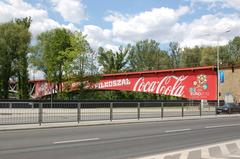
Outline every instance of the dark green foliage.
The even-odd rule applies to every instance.
[[[217,49],[213,47],[204,47],[206,48],[202,48],[200,49],[201,53],[201,58],[200,65],[203,66],[207,66],[216,65],[217,59]]]
[[[101,66],[103,67],[102,70],[103,73],[112,73],[123,72],[126,67],[126,66],[128,62],[127,58],[129,51],[129,46],[124,49],[121,46],[118,51],[114,52],[111,50],[105,51],[101,46],[98,50],[98,61],[100,65]]]
[[[229,63],[232,64],[239,64],[240,62],[240,36],[238,36],[233,39],[234,40],[229,41],[228,46],[229,44]]]
[[[28,61],[27,57],[29,45],[31,40],[31,35],[29,31],[29,27],[31,23],[31,18],[25,18],[21,19],[17,19],[13,21],[6,23],[0,24],[0,69],[1,67],[0,74],[1,78],[0,79],[0,98],[5,98],[5,99],[9,98],[9,94],[8,92],[9,88],[8,83],[11,77],[17,80],[18,84],[19,98],[23,99],[27,99],[29,97],[28,92],[28,70],[27,72],[28,65]]]
[[[152,40],[143,40],[145,41],[140,41],[135,44],[136,45],[131,46],[131,49],[129,55],[130,67],[129,65],[130,70],[134,71],[153,70],[161,69],[165,69],[169,68],[169,58],[168,54],[164,51],[161,50],[158,43],[156,41]]]
[[[31,33],[29,32],[29,28],[31,24],[31,18],[24,18],[22,19],[16,19],[16,23],[24,28],[24,31],[21,40],[21,47],[19,50],[17,57],[17,70],[16,68],[17,74],[18,84],[19,98],[22,99],[27,99],[29,98],[29,94],[28,81],[29,80],[28,76],[28,59],[27,54],[28,56],[28,50],[31,40]]]
[[[201,53],[200,48],[196,46],[195,48],[184,48],[184,51],[182,51],[180,65],[182,67],[195,67],[200,66],[201,57]]]
[[[31,59],[32,64],[44,72],[48,81],[53,83],[55,87],[57,84],[57,92],[58,90],[57,98],[64,99],[67,90],[69,92],[71,83],[76,82],[80,82],[79,89],[83,89],[86,81],[86,73],[88,68],[89,60],[88,54],[91,50],[88,43],[85,39],[81,32],[75,32],[73,33],[63,28],[58,28],[39,34],[37,45],[33,48],[33,52]],[[63,81],[65,85],[65,90],[63,90],[62,85]],[[91,80],[87,80],[89,82]]]
[[[44,71],[46,75],[46,79],[51,82],[52,82],[58,85],[57,90],[58,92],[62,92],[62,87],[61,83],[63,82],[63,73],[64,69],[65,61],[68,60],[68,50],[71,46],[70,38],[72,33],[65,29],[58,28],[40,34],[37,39],[38,41],[37,46],[35,46],[35,51],[32,57],[33,61],[32,59],[33,64]]]
[[[170,64],[171,68],[179,68],[180,66],[181,49],[179,43],[177,42],[170,42],[169,45],[170,51],[169,49],[170,59]]]

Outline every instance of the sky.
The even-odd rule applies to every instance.
[[[195,46],[225,44],[236,36],[240,36],[240,0],[0,0],[0,23],[6,22],[18,18],[31,16],[33,21],[30,30],[34,39],[42,32],[59,27],[63,27],[75,31],[79,31],[83,32],[91,46],[95,50],[101,46],[107,49],[117,50],[121,45],[125,45],[129,43],[133,44],[138,41],[148,39],[153,39],[159,42],[162,49],[167,49],[168,44],[172,41],[179,42],[182,47],[193,47]]]

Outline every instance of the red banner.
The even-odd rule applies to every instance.
[[[160,94],[179,97],[196,100],[216,100],[217,94],[217,77],[216,73],[212,67],[202,67],[198,68],[189,68],[183,69],[165,70],[155,71],[137,72],[114,74],[106,75],[102,75],[102,79],[91,87],[87,87],[90,89],[107,90],[120,90],[142,92]],[[44,80],[42,81],[34,81],[35,85],[35,92],[34,96],[37,98],[51,94],[52,89],[53,89],[53,85]],[[70,90],[72,91],[77,89],[79,84],[78,82],[70,84]],[[66,87],[63,82],[62,88]],[[53,90],[53,93],[57,93],[57,91]]]
[[[99,82],[95,84],[95,89],[106,90],[122,90],[142,92],[160,94],[185,98],[197,100],[216,100],[216,86],[217,80],[215,71],[211,69],[205,70],[183,71],[175,72],[171,71],[163,72],[157,72],[142,74],[141,75],[137,73],[128,75],[118,75],[114,77],[110,76],[105,77]]]
[[[34,97],[36,98],[48,95],[52,93],[53,93],[57,92],[52,89],[55,87],[48,82],[43,80],[41,81],[36,81],[35,84],[35,92]]]

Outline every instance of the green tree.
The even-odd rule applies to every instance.
[[[121,47],[120,47],[118,51],[115,52],[115,53],[111,50],[105,51],[101,46],[98,50],[98,61],[100,65],[101,66],[103,67],[102,70],[103,73],[111,73],[122,72],[126,66],[126,65],[128,62],[127,58],[129,50],[129,46],[125,48]]]
[[[114,61],[115,63],[114,58],[114,54],[112,50],[105,51],[104,48],[100,47],[98,50],[98,61],[100,65],[101,66],[103,67],[102,70],[103,73],[111,73],[115,71],[114,68],[115,67],[114,64],[115,66]]]
[[[80,82],[79,88],[83,89],[86,83],[87,79],[93,79],[91,78],[85,78],[89,63],[89,58],[88,54],[91,50],[90,46],[81,32],[75,32],[73,33],[68,30],[62,28],[58,28],[39,34],[37,45],[33,47],[33,52],[31,59],[32,64],[44,72],[48,81],[53,83],[57,88],[58,94],[61,99],[65,97],[62,95],[66,94],[69,89],[72,82]],[[63,90],[62,85],[63,81],[65,86],[65,90]]]
[[[70,39],[72,35],[73,34],[69,31],[63,28],[58,28],[45,32],[41,33],[37,38],[37,44],[34,48],[34,53],[32,57],[32,63],[44,72],[47,80],[54,83],[54,87],[57,83],[57,90],[61,95],[62,89],[63,75],[65,62],[71,57],[68,53],[69,53],[68,49],[71,47],[71,43]]]
[[[8,90],[9,88],[9,79],[12,77],[17,79],[19,83],[18,82],[19,97],[22,98],[28,98],[28,86],[27,88],[28,82],[28,76],[27,71],[28,65],[27,58],[28,48],[30,43],[31,37],[31,35],[29,31],[29,27],[31,22],[31,18],[24,18],[22,19],[17,19],[13,21],[6,23],[0,24],[0,68],[1,68],[0,72],[1,78],[0,83],[0,94],[1,98],[8,98],[9,96]]]
[[[1,98],[3,98],[7,99],[9,96],[8,89],[9,91],[9,80],[13,73],[11,68],[12,66],[12,62],[15,56],[14,54],[15,52],[10,48],[12,47],[8,45],[13,43],[16,38],[17,37],[13,37],[17,34],[14,34],[17,28],[17,26],[11,22],[8,23],[2,24],[0,26],[0,67],[0,76],[1,74],[0,83],[1,83],[0,86],[1,86],[0,91]]]
[[[89,63],[88,56],[91,51],[92,51],[88,43],[85,39],[86,37],[81,34],[83,33],[79,32],[74,32],[70,37],[70,45],[66,50],[66,57],[64,65],[65,77],[66,78],[71,78],[75,76],[81,76],[81,77],[85,75],[88,68]]]
[[[170,51],[169,49],[170,60],[170,64],[171,68],[178,68],[180,65],[181,49],[180,46],[178,42],[171,42],[169,43],[169,47]]]
[[[236,36],[238,37],[234,37],[234,39],[230,41],[229,40],[228,46],[229,44],[229,63],[234,64],[240,64],[240,36]]]
[[[18,82],[19,99],[27,99],[29,98],[29,94],[28,81],[29,80],[28,75],[28,55],[29,47],[31,40],[31,33],[29,32],[29,28],[31,24],[31,18],[25,17],[27,18],[20,19],[16,19],[16,23],[19,25],[23,27],[22,33],[20,33],[22,38],[21,39],[21,43],[19,47],[19,49],[17,53],[16,71]]]
[[[200,66],[201,55],[200,48],[197,46],[193,47],[195,48],[184,48],[181,54],[180,66],[183,67],[195,67]]]
[[[131,46],[131,49],[129,53],[129,57],[130,65],[129,63],[130,70],[134,71],[153,70],[160,69],[164,69],[169,68],[169,57],[167,53],[167,52],[161,50],[159,46],[159,43],[154,40],[143,40],[145,41],[140,41],[135,44],[136,45]]]
[[[217,54],[216,50],[217,51],[215,47],[212,47],[211,46],[207,47],[201,48],[201,59],[200,64],[201,66],[205,66],[216,65]]]
[[[64,73],[64,78],[65,84],[69,84],[69,85],[74,82],[79,82],[78,93],[85,97],[88,93],[92,94],[92,91],[85,90],[85,85],[91,86],[91,83],[95,83],[99,78],[97,75],[93,75],[93,72],[97,72],[98,71],[93,71],[97,68],[94,64],[95,61],[91,61],[93,60],[93,51],[90,47],[89,43],[87,42],[86,37],[80,32],[74,32],[70,38],[70,42],[71,46],[67,49],[68,55],[68,57],[65,62],[64,69],[65,75]]]

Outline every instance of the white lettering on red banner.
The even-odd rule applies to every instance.
[[[146,92],[160,94],[175,96],[181,97],[183,95],[184,91],[184,85],[182,85],[182,82],[187,79],[187,76],[178,76],[180,77],[174,76],[167,76],[165,77],[159,81],[145,81],[144,77],[139,78],[135,84],[133,90],[134,91],[142,92]],[[170,86],[170,83],[174,83],[172,84]]]
[[[124,75],[120,76],[116,76],[114,80],[109,76],[100,80],[95,86],[95,89],[108,90],[120,90],[131,91],[142,92],[167,95],[197,100],[202,100],[200,99],[209,100],[216,100],[216,84],[217,80],[215,71],[211,69],[208,70],[183,71],[179,72],[168,72],[160,74],[140,74],[136,75],[128,76],[128,78],[124,78]]]
[[[130,80],[128,79],[120,79],[116,80],[112,80],[103,82],[99,82],[95,84],[95,88],[97,89],[98,88],[103,89],[101,88],[106,88],[120,86],[126,86],[131,84]]]

